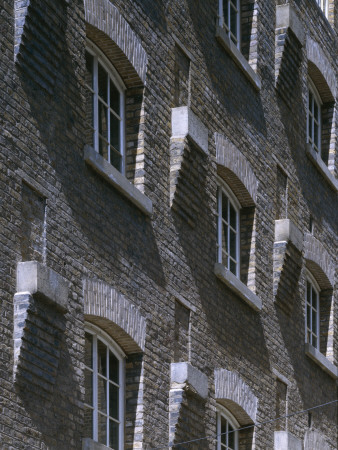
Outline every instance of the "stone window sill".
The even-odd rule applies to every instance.
[[[329,184],[331,188],[335,190],[337,193],[338,187],[338,181],[330,171],[321,158],[318,152],[316,152],[310,144],[307,144],[307,152],[306,150],[307,155],[311,161],[315,166],[321,173]]]
[[[257,296],[243,283],[223,265],[220,263],[216,263],[214,267],[214,271],[215,275],[233,291],[242,299],[252,308],[256,311],[260,311],[262,308],[262,303],[259,297]]]
[[[82,450],[109,450],[110,448],[89,438],[83,438],[82,441]]]
[[[252,68],[242,54],[228,36],[222,27],[218,26],[216,28],[216,38],[218,41],[232,58],[237,65],[242,71],[247,78],[253,85],[258,92],[261,88],[261,79],[257,74]]]
[[[84,149],[84,160],[89,165],[99,174],[144,213],[150,217],[152,214],[152,203],[150,199],[141,192],[131,183],[114,167],[90,146],[86,145]]]
[[[336,366],[327,359],[323,354],[310,344],[309,343],[305,343],[305,354],[308,356],[316,363],[327,373],[333,378],[336,379],[338,378],[338,371],[337,366]]]

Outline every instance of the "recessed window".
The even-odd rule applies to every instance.
[[[238,431],[239,425],[233,416],[224,408],[219,408],[217,414],[217,450],[238,450]]]
[[[240,248],[240,241],[239,218],[240,205],[228,187],[224,183],[220,183],[218,190],[218,229],[217,252],[217,262],[221,263],[236,276],[239,277],[239,272],[240,266],[239,262]]]
[[[308,87],[308,109],[307,132],[307,139],[309,144],[320,154],[321,152],[321,105],[322,105],[320,97],[314,85],[311,80],[309,80]]]
[[[240,48],[240,0],[220,0],[219,5],[220,24],[225,30],[230,38],[237,47]]]
[[[115,70],[99,49],[91,43],[87,45],[86,56],[86,74],[85,78],[86,84],[86,100],[87,144],[91,145],[94,149],[118,170],[124,174],[124,87]]]
[[[86,436],[115,450],[123,450],[124,410],[124,355],[114,342],[107,336],[99,331],[96,327],[91,326],[86,329],[85,338],[85,434]]]
[[[319,294],[320,290],[316,282],[312,276],[309,273],[307,277],[306,290],[306,342],[310,344],[314,347],[319,350],[320,348],[320,323]]]
[[[316,2],[320,7],[323,11],[327,18],[328,16],[328,0],[316,0]]]

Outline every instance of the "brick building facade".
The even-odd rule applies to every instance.
[[[338,1],[329,0],[0,0],[0,389],[0,449],[140,449],[175,448],[186,449],[335,450],[338,444],[337,401],[338,319],[336,261],[337,237],[338,115],[337,96]],[[295,416],[291,413],[330,403]]]

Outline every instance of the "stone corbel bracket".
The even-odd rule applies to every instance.
[[[14,297],[14,378],[15,381],[25,334],[29,328],[27,322],[29,312],[34,309],[35,298],[55,307],[55,310],[63,315],[68,309],[68,302],[69,284],[63,277],[44,265],[36,261],[31,261],[27,262],[19,262],[17,266],[17,291]],[[58,364],[58,351],[54,349],[52,349],[49,362],[56,371]],[[57,335],[60,331],[60,324],[55,319],[55,327]],[[36,355],[34,355],[34,349],[30,348],[29,352],[33,355],[34,359],[38,354],[40,349],[36,349]],[[50,383],[52,377],[46,376],[46,384]]]
[[[294,296],[297,291],[296,286],[297,286],[301,268],[301,254],[303,247],[303,242],[304,238],[303,234],[294,224],[291,220],[287,219],[275,220],[275,234],[273,254],[273,271],[274,293],[275,300],[280,300],[280,306],[285,306],[285,312],[290,313],[293,299],[290,294],[290,286],[296,288],[292,290]]]
[[[206,375],[187,362],[171,363],[171,383],[169,397],[169,439],[171,443],[175,443],[180,425],[181,420],[183,419],[182,414],[184,415],[183,406],[189,408],[189,401],[186,394],[189,393],[198,398],[202,402],[206,402],[208,395],[208,379]]]
[[[303,26],[294,8],[289,4],[285,5],[278,5],[276,8],[276,49],[275,74],[276,84],[277,84],[280,74],[282,66],[282,60],[286,61],[287,59],[284,53],[288,46],[292,45],[292,42],[297,43],[291,39],[290,30],[295,37],[301,47],[305,46],[305,40],[306,38]]]
[[[208,130],[198,117],[186,106],[173,108],[171,117],[172,127],[172,133],[170,141],[170,206],[182,213],[189,223],[194,224],[194,221],[198,214],[200,204],[199,200],[188,196],[193,195],[196,191],[196,187],[200,181],[201,172],[205,166],[202,159],[209,156],[208,143]]]

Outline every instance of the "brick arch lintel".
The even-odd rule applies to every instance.
[[[320,45],[309,37],[307,37],[306,46],[307,56],[308,62],[312,63],[317,69],[317,71],[313,71],[311,72],[311,64],[309,64],[309,74],[313,80],[319,92],[323,98],[323,102],[330,101],[335,101],[337,94],[337,83],[335,75],[335,71],[325,55]]]
[[[143,352],[145,348],[146,324],[146,320],[141,314],[137,307],[133,303],[111,286],[99,280],[85,278],[83,282],[84,308],[85,320],[98,326],[110,335],[127,354]]]
[[[214,373],[215,379],[215,399],[227,408],[234,415],[241,425],[252,423],[255,424],[258,406],[258,400],[249,387],[236,372],[229,371],[225,369],[216,369]]]
[[[135,70],[144,85],[145,84],[148,58],[146,52],[137,36],[128,23],[123,17],[115,6],[108,0],[84,0],[84,9],[86,22],[106,34],[121,50]]]
[[[307,265],[307,266],[316,279],[321,289],[332,289],[334,285],[335,270],[335,266],[334,262],[322,244],[310,233],[306,233],[304,237],[304,255]]]
[[[216,160],[218,173],[227,183],[238,199],[242,206],[253,206],[256,204],[257,190],[258,182],[251,165],[247,159],[233,143],[223,135],[215,132],[216,154]]]

